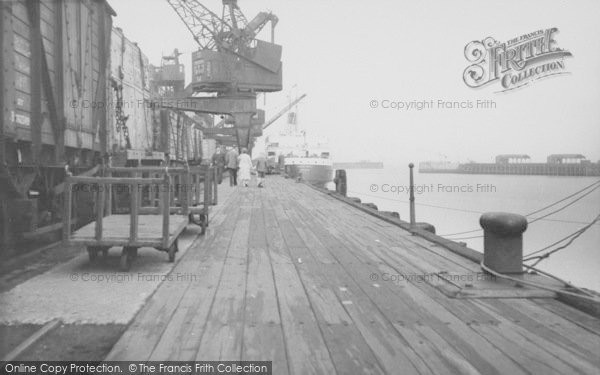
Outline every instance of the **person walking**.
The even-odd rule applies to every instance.
[[[264,153],[261,153],[257,159],[256,160],[257,182],[257,186],[260,188],[264,187],[264,181],[265,175],[267,171],[267,161]]]
[[[216,170],[217,176],[217,180],[218,184],[221,184],[223,179],[223,174],[224,168],[226,164],[226,154],[224,146],[220,146],[216,151],[212,158],[212,163]]]
[[[239,177],[242,184],[247,188],[251,177],[252,161],[250,157],[246,148],[243,148],[241,153],[238,158],[239,172]]]
[[[237,186],[237,181],[238,159],[238,152],[234,146],[226,155],[226,165],[229,172],[230,182],[230,186]]]

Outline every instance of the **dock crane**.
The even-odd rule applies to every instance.
[[[185,100],[157,101],[161,108],[229,116],[232,120],[235,130],[234,138],[239,147],[250,148],[253,127],[260,131],[262,126],[254,119],[257,113],[256,104],[256,93],[276,92],[282,90],[282,47],[274,43],[275,33],[278,18],[270,12],[261,12],[249,23],[235,0],[222,0],[223,9],[220,17],[197,0],[166,0],[175,11],[191,33],[200,48],[192,54],[192,83],[185,89],[186,95]],[[271,24],[271,41],[267,42],[256,38],[259,32],[269,23]]]
[[[290,110],[308,95],[304,94],[302,95],[291,102],[279,112],[263,125],[262,128],[263,130],[267,128],[280,118],[282,116]]]
[[[225,125],[230,124],[229,119],[223,119],[217,124],[213,127],[203,129],[204,135],[209,138],[217,139],[222,143],[223,140],[227,141],[227,136],[231,136],[235,134],[236,129],[232,126],[230,127]],[[267,121],[261,121],[261,133],[252,133],[252,135],[257,137],[262,135],[262,130],[266,129],[280,118],[289,111],[307,96],[307,94],[304,94],[299,97],[295,99],[288,104],[284,107],[276,114]]]

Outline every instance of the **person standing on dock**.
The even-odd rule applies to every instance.
[[[226,155],[226,163],[229,174],[230,182],[230,186],[237,186],[237,181],[238,159],[238,152],[234,146]]]
[[[225,148],[224,146],[220,146],[215,153],[212,158],[212,162],[214,167],[216,168],[217,176],[217,180],[218,184],[221,184],[223,179],[223,171],[226,164],[226,153]]]
[[[264,181],[265,175],[267,171],[267,161],[264,153],[261,153],[257,159],[256,160],[257,182],[257,186],[260,188],[264,187]]]
[[[251,178],[252,161],[250,157],[246,148],[243,148],[241,153],[238,158],[239,172],[239,176],[242,184],[246,187],[248,187],[248,184]]]

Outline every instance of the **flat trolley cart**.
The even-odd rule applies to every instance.
[[[178,238],[196,214],[200,216],[198,222],[204,230],[208,224],[208,216],[212,195],[212,169],[207,167],[185,168],[172,168],[143,167],[139,168],[105,168],[103,177],[79,177],[68,176],[66,180],[63,240],[67,244],[77,244],[86,246],[90,261],[96,261],[100,252],[106,258],[110,247],[122,247],[120,267],[123,271],[129,270],[133,261],[137,256],[137,250],[141,247],[150,247],[167,252],[169,261],[174,262],[178,248]],[[71,228],[73,193],[80,189],[89,189],[96,193],[95,210],[97,219],[72,233],[67,228]],[[128,214],[112,214],[113,196],[124,195],[128,196],[129,210]],[[116,173],[130,175],[123,177],[113,177],[112,173]],[[202,184],[204,193],[199,193]],[[183,182],[175,184],[174,180]]]
[[[210,207],[217,204],[218,187],[216,177],[216,171],[214,167],[204,166],[192,166],[185,165],[184,167],[170,167],[168,170],[171,186],[169,190],[170,214],[188,215],[190,222],[202,226],[202,234],[204,234],[209,222]],[[117,175],[125,177],[163,178],[165,171],[165,167],[110,167],[104,169],[105,175],[112,176]],[[161,204],[160,194],[155,190],[151,191],[145,190],[142,195],[143,199],[147,204],[139,208],[140,214],[159,214],[158,208]]]

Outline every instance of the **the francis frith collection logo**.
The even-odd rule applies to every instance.
[[[506,91],[522,87],[542,78],[567,74],[564,58],[573,56],[569,51],[558,47],[555,37],[558,32],[558,28],[539,30],[514,38],[502,43],[491,37],[486,38],[480,41],[473,41],[466,45],[464,52],[465,58],[472,64],[464,70],[463,79],[466,85],[473,88],[477,88],[497,82],[501,87],[500,91]]]

